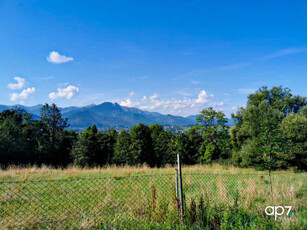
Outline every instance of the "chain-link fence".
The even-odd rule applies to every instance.
[[[147,229],[177,229],[181,228],[180,202],[176,190],[176,175],[175,170],[173,174],[129,176],[119,177],[79,178],[55,180],[10,181],[6,180],[0,182],[0,229]],[[262,217],[265,225],[272,222],[263,215],[264,206],[271,205],[272,200],[280,205],[298,205],[305,201],[304,192],[300,200],[298,197],[303,181],[296,178],[289,180],[289,175],[283,174],[273,174],[273,195],[271,191],[270,178],[264,173],[242,174],[222,174],[192,173],[182,173],[183,194],[184,196],[185,226],[198,226],[199,228],[218,229],[222,226],[226,218],[230,225],[238,222],[238,218],[246,224],[252,225],[255,221],[251,218]],[[233,216],[234,212],[239,212],[241,217]],[[224,215],[232,215],[231,218]]]

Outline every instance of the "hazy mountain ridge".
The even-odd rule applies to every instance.
[[[62,113],[63,117],[68,118],[70,124],[70,128],[75,129],[84,129],[90,125],[95,124],[100,128],[113,127],[128,128],[132,126],[141,122],[147,125],[156,123],[164,125],[189,126],[195,124],[192,120],[179,116],[168,115],[164,115],[156,112],[151,112],[145,111],[135,108],[121,106],[116,103],[107,102],[97,105],[90,105],[82,107],[70,106],[71,107],[60,108]],[[34,115],[35,117],[40,116],[40,110],[43,105],[38,105],[29,107],[20,105],[14,105],[10,106],[4,105],[0,105],[0,112],[6,109],[20,108]]]
[[[71,128],[80,130],[84,129],[90,125],[96,124],[98,128],[128,128],[141,122],[146,125],[150,125],[156,123],[166,126],[172,125],[177,126],[191,126],[195,124],[195,119],[196,115],[185,117],[180,116],[168,115],[161,114],[157,112],[150,112],[142,110],[136,108],[121,106],[117,103],[106,102],[96,105],[92,104],[87,106],[81,107],[72,106],[63,108],[60,109],[62,113],[63,117],[68,118],[69,123]],[[39,104],[39,105],[29,107],[20,105],[6,106],[8,105],[0,105],[0,112],[6,109],[12,109],[17,107],[23,109],[28,112],[34,115],[35,119],[40,116],[40,110],[43,105]]]

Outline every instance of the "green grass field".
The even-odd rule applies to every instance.
[[[63,170],[46,168],[11,168],[0,172],[0,229],[307,229],[307,202],[306,198],[307,190],[307,174],[288,171],[278,171],[273,173],[273,195],[272,193],[267,172],[215,165],[210,166],[199,166],[183,167],[183,185],[185,205],[185,226],[181,225],[180,214],[176,197],[175,171],[173,166],[162,169],[152,169],[145,167],[134,168],[130,167],[117,168],[115,167],[90,169],[81,169],[71,168]],[[267,205],[274,206],[294,206],[296,211],[290,216],[282,215],[274,222],[274,217],[265,215],[264,210]]]

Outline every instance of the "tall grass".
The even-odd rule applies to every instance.
[[[146,166],[134,167],[118,167],[112,166],[104,168],[80,169],[72,167],[65,169],[55,169],[48,167],[32,167],[24,168],[11,166],[6,170],[0,171],[0,229],[69,229],[73,228],[82,229],[226,229],[306,229],[307,203],[306,197],[307,191],[307,178],[306,173],[294,173],[290,171],[278,171],[273,173],[273,194],[271,193],[268,173],[254,170],[216,165],[183,166],[183,177],[185,220],[185,226],[181,225],[180,215],[175,190],[175,169],[171,166],[161,169],[152,169]],[[264,208],[269,205],[291,205],[296,207],[294,214],[290,216],[284,215],[274,222],[274,217],[265,215]]]
[[[151,168],[146,165],[136,166],[120,166],[112,165],[105,167],[81,168],[70,166],[64,169],[51,167],[52,166],[43,166],[39,167],[35,166],[22,167],[20,166],[12,165],[4,169],[0,169],[0,179],[16,179],[20,180],[35,179],[60,179],[74,177],[84,177],[107,176],[124,176],[137,175],[168,174],[174,174],[175,167],[169,165],[163,168]],[[257,173],[256,169],[250,168],[240,168],[232,166],[227,166],[216,164],[212,164],[210,165],[205,165],[183,166],[181,171],[184,173],[204,173],[217,174],[221,173],[234,174],[242,174]],[[276,171],[275,173],[293,172],[290,170],[286,171]],[[263,174],[263,172],[258,172],[259,174]]]

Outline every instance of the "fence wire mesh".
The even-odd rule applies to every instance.
[[[145,229],[145,225],[151,229],[179,229],[181,222],[179,201],[176,195],[176,178],[175,174],[151,175],[118,177],[80,178],[53,180],[19,181],[12,181],[6,180],[0,182],[0,229]],[[291,198],[287,192],[272,196],[271,189],[268,176],[256,174],[201,174],[183,173],[182,177],[183,185],[186,225],[192,225],[197,222],[199,227],[205,226],[212,229],[221,224],[219,216],[213,212],[209,213],[210,207],[238,208],[255,209],[259,211],[273,199],[279,200],[280,205],[286,204]],[[281,187],[289,191],[293,190],[295,186],[299,186],[300,181],[294,182],[280,183],[283,179],[283,174],[274,177],[275,184],[273,193]],[[197,213],[202,209],[206,209],[207,217],[203,221]]]

